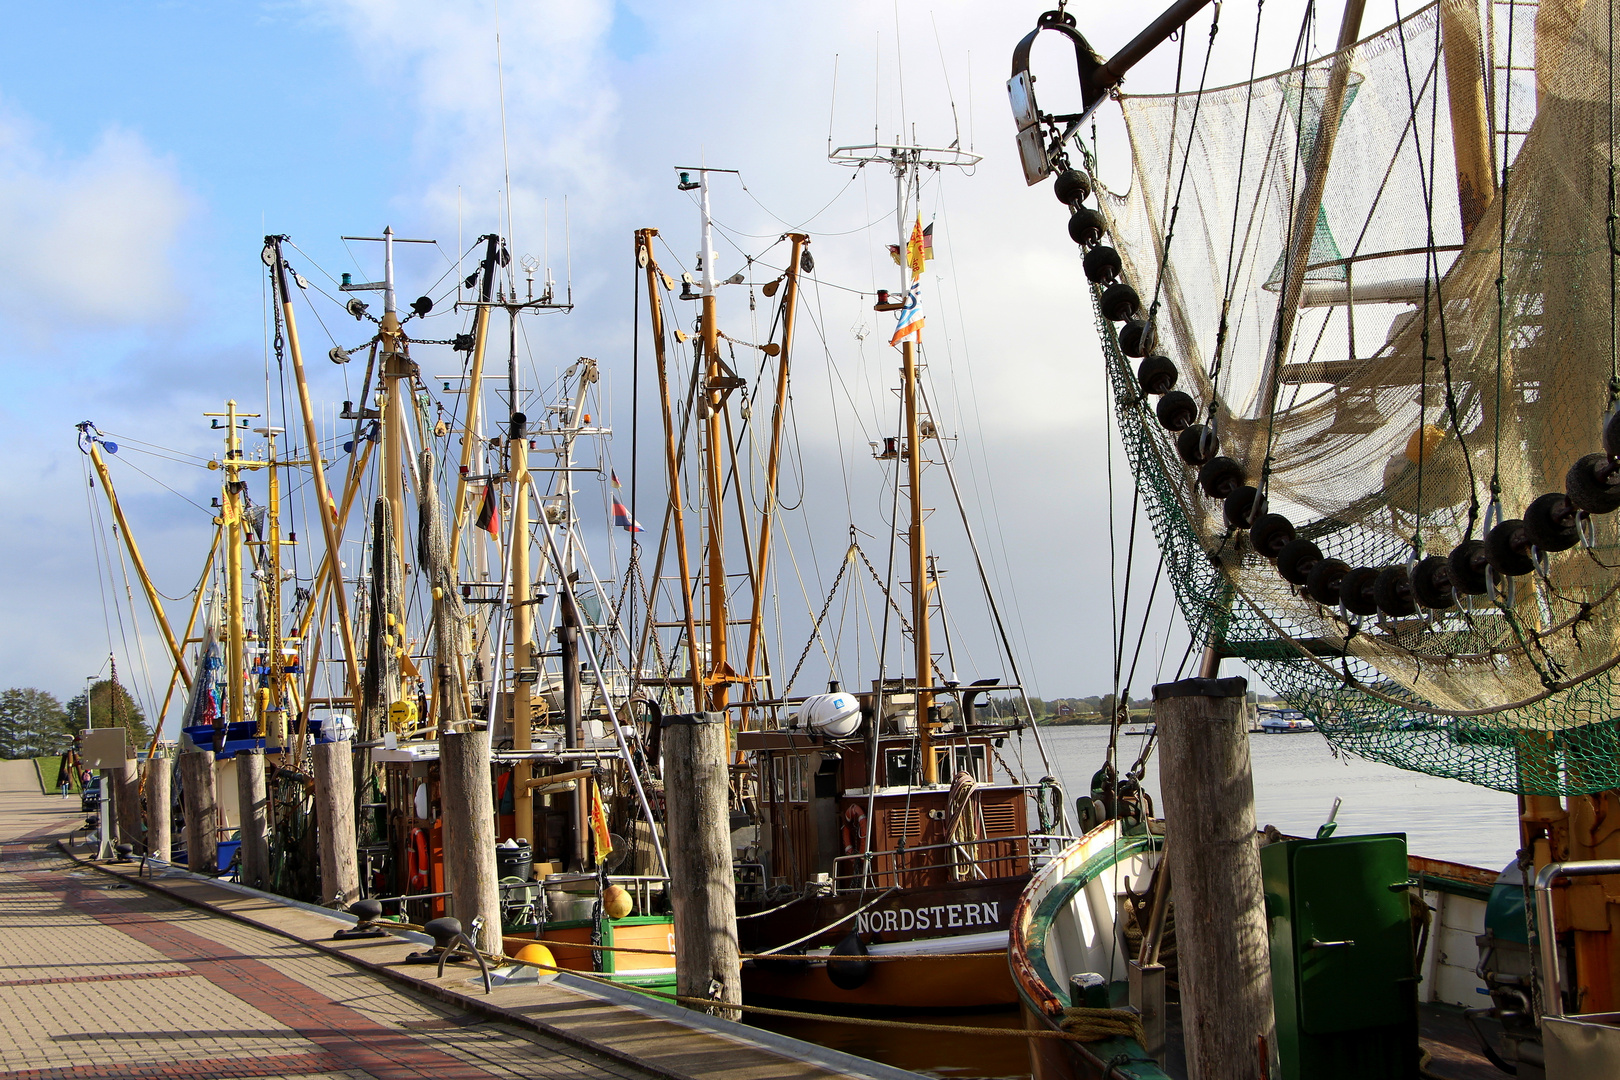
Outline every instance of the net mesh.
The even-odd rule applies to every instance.
[[[1337,55],[1256,82],[1194,94],[1121,98],[1134,155],[1131,193],[1099,196],[1113,243],[1179,373],[1178,388],[1192,395],[1252,484],[1266,474],[1269,508],[1350,567],[1387,567],[1450,551],[1500,518],[1518,518],[1537,495],[1563,490],[1569,466],[1598,449],[1614,369],[1608,209],[1611,162],[1609,7],[1593,2],[1488,5],[1443,0]],[[1122,433],[1193,637],[1242,659],[1342,749],[1391,764],[1510,791],[1561,795],[1620,786],[1620,737],[1614,664],[1620,652],[1620,539],[1614,515],[1593,516],[1589,542],[1547,557],[1545,568],[1445,612],[1359,619],[1303,596],[1223,518],[1223,503],[1205,497],[1138,384],[1112,323],[1098,315]],[[1319,208],[1312,214],[1312,159],[1329,134]],[[1502,156],[1512,161],[1504,199],[1495,198]]]

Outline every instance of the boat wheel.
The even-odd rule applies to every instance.
[[[1313,599],[1322,604],[1336,604],[1340,602],[1340,585],[1343,579],[1350,571],[1348,564],[1336,558],[1323,558],[1318,560],[1310,570],[1305,584],[1308,592]]]
[[[1122,272],[1122,262],[1117,250],[1109,246],[1099,245],[1091,248],[1083,257],[1083,270],[1088,280],[1096,284],[1107,284],[1116,280]]]
[[[1228,529],[1248,529],[1255,518],[1263,514],[1265,503],[1254,486],[1240,486],[1225,498],[1223,516]]]
[[[1138,367],[1137,376],[1143,391],[1151,395],[1161,395],[1173,389],[1178,379],[1178,373],[1173,361],[1162,355],[1153,355],[1145,358]]]
[[[1188,427],[1181,431],[1176,440],[1177,452],[1184,462],[1190,465],[1201,465],[1209,461],[1217,454],[1219,447],[1219,440],[1214,430],[1208,426],[1199,424]]]
[[[1381,572],[1379,568],[1369,567],[1360,567],[1349,571],[1340,579],[1339,598],[1345,609],[1357,615],[1368,617],[1378,614],[1378,606],[1374,593],[1374,585]]]
[[[1394,617],[1404,617],[1416,614],[1418,609],[1411,578],[1404,566],[1390,566],[1379,572],[1373,584],[1373,596],[1379,610],[1385,614]]]
[[[1251,543],[1257,552],[1270,559],[1277,559],[1288,544],[1296,539],[1296,531],[1287,518],[1279,514],[1269,513],[1262,516],[1252,524],[1250,531]]]
[[[1450,563],[1445,556],[1430,556],[1423,559],[1412,569],[1410,577],[1413,593],[1418,603],[1431,610],[1445,610],[1455,603]]]
[[[1208,497],[1214,499],[1225,499],[1245,484],[1247,480],[1246,472],[1242,465],[1232,458],[1221,456],[1212,459],[1202,466],[1198,475],[1198,483]]]
[[[1277,557],[1278,573],[1287,581],[1296,586],[1305,586],[1308,582],[1309,574],[1322,559],[1322,554],[1319,548],[1313,541],[1303,538],[1295,538],[1284,545]]]
[[[1090,177],[1080,170],[1069,168],[1058,174],[1054,182],[1053,193],[1059,201],[1070,206],[1084,201],[1092,193],[1092,183]]]
[[[1578,508],[1592,514],[1605,514],[1620,509],[1620,469],[1605,454],[1597,453],[1583,456],[1571,467],[1566,477],[1566,491],[1569,499]]]
[[[1533,543],[1543,551],[1552,552],[1567,550],[1580,542],[1579,511],[1563,492],[1555,492],[1542,495],[1532,502],[1525,512],[1524,523]]]
[[[1451,581],[1457,592],[1470,595],[1483,595],[1487,592],[1485,546],[1483,541],[1469,538],[1453,549],[1448,560]]]
[[[1486,562],[1500,574],[1507,576],[1519,576],[1531,573],[1535,568],[1535,560],[1530,550],[1533,543],[1525,521],[1511,518],[1495,526],[1485,538],[1484,549]]]
[[[1139,297],[1133,287],[1121,280],[1110,285],[1103,291],[1099,303],[1099,307],[1104,316],[1112,322],[1123,322],[1137,315],[1141,307]]]
[[[1180,432],[1189,428],[1197,418],[1198,408],[1193,399],[1184,392],[1170,391],[1162,396],[1156,406],[1156,414],[1162,426],[1171,431]]]
[[[1087,247],[1099,243],[1105,230],[1105,221],[1099,212],[1091,208],[1081,207],[1072,214],[1068,224],[1069,235],[1076,244]]]
[[[1142,319],[1133,318],[1118,332],[1118,339],[1121,350],[1128,356],[1135,358],[1145,357],[1156,343],[1156,335],[1152,327]]]

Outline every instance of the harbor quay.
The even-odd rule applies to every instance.
[[[392,938],[343,944],[356,958],[325,941],[341,922],[185,875],[183,892],[172,883],[140,877],[139,864],[103,868],[88,861],[79,802],[40,794],[31,762],[0,762],[0,1061],[3,1080],[205,1077],[479,1080],[489,1077],[583,1078],[714,1077],[742,1080],[850,1075],[761,1046],[754,1046],[555,986],[505,986],[486,996],[474,970],[454,966],[439,980],[432,965],[389,974],[415,945]]]

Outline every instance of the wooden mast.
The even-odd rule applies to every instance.
[[[347,691],[352,697],[359,692],[360,679],[347,598],[341,586],[340,534],[320,452],[320,444],[287,282],[286,264],[281,252],[282,236],[268,236],[265,241],[274,261],[273,274],[287,331],[287,342],[304,425],[305,442],[309,450],[311,475],[322,526],[329,570],[337,585],[332,591],[337,604],[339,631],[343,643]]]
[[[225,572],[227,591],[226,625],[227,629],[226,678],[228,694],[228,722],[241,722],[247,718],[243,692],[245,641],[241,565],[243,550],[241,494],[246,485],[240,478],[241,470],[255,468],[260,464],[243,461],[237,421],[260,415],[237,412],[235,400],[227,400],[225,413],[204,413],[210,417],[226,418],[226,451],[223,463],[210,462],[210,468],[222,469],[225,475],[222,493],[220,521],[225,533]]]
[[[406,567],[405,548],[404,458],[407,441],[406,422],[410,399],[404,387],[409,378],[409,361],[403,354],[401,325],[397,313],[393,266],[393,232],[390,226],[383,230],[385,270],[384,277],[384,313],[380,322],[381,358],[380,376],[384,384],[385,402],[383,409],[383,491],[390,504],[394,529],[394,551],[401,581]]]
[[[1486,105],[1479,9],[1474,4],[1448,3],[1439,4],[1448,101],[1463,235],[1465,241],[1497,193],[1490,126]]]
[[[679,457],[675,439],[674,415],[669,386],[664,322],[660,293],[661,273],[652,252],[652,239],[659,234],[656,228],[642,228],[636,234],[637,259],[645,268],[652,331],[665,439],[670,527],[673,531],[681,582],[680,593],[690,660],[690,674],[695,708],[703,697],[703,673],[697,658],[696,625],[690,590],[692,579],[679,474]],[[662,557],[655,564],[653,588],[656,592]],[[648,634],[654,633],[653,619],[648,618],[647,629]]]
[[[728,372],[719,354],[712,231],[707,170],[699,170],[701,217],[701,313],[700,332],[703,372],[703,437],[702,447],[707,509],[706,578],[708,633],[708,653],[702,699],[694,704],[697,709],[724,712],[728,701],[727,662],[727,581],[724,556],[724,483],[721,448],[723,443],[721,411],[729,392]]]
[[[1282,280],[1274,334],[1259,384],[1263,409],[1270,410],[1269,396],[1279,368],[1285,363],[1303,292],[1305,275],[1317,230],[1317,225],[1339,128],[1352,59],[1347,51],[1357,40],[1366,0],[1347,0],[1342,17],[1335,58],[1329,73],[1307,169],[1305,187],[1294,209],[1293,230]],[[1302,69],[1301,97],[1310,94],[1310,89],[1302,83],[1308,69]]]
[[[766,473],[766,489],[753,576],[753,598],[743,673],[756,698],[761,696],[755,671],[763,634],[763,619],[768,561],[777,502],[778,475],[785,414],[801,254],[809,239],[806,234],[794,233],[789,235],[792,245],[782,301],[783,324],[778,366],[776,395]]]
[[[915,687],[915,712],[923,781],[928,786],[939,782],[937,766],[932,748],[932,731],[929,720],[932,694],[927,688],[932,685],[932,670],[926,540],[921,492],[922,442],[918,403],[916,348],[914,340],[909,338],[902,343],[902,374],[906,432],[906,455],[910,520],[908,531],[916,680]]]
[[[482,238],[486,243],[486,252],[481,265],[478,301],[475,312],[473,347],[468,382],[466,388],[466,409],[462,440],[462,451],[455,500],[452,505],[452,518],[449,551],[452,558],[457,558],[462,525],[468,514],[466,495],[474,448],[479,439],[479,433],[483,367],[486,353],[495,264],[501,241],[497,234],[488,234]]]
[[[183,659],[181,646],[176,640],[155,587],[149,577],[142,557],[128,524],[100,450],[98,438],[85,431],[89,455],[117,524],[118,529],[154,616],[154,620],[160,629],[180,677],[189,691],[192,679]],[[162,718],[161,713],[158,718],[160,728]]]
[[[514,751],[524,752],[532,749],[532,693],[539,671],[533,651],[533,616],[534,592],[531,577],[530,550],[529,487],[527,418],[520,408],[520,388],[516,350],[516,311],[509,309],[510,325],[508,368],[510,400],[509,441],[512,512],[511,536],[513,691],[512,734]],[[526,759],[516,762],[512,781],[516,837],[534,850],[536,838],[534,824],[533,763]]]

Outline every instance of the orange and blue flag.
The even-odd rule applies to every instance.
[[[899,345],[905,337],[915,335],[919,342],[925,321],[920,311],[920,291],[921,279],[928,256],[931,235],[925,235],[919,215],[907,246],[907,264],[910,270],[910,281],[903,306],[898,313],[898,326],[890,342],[891,346]]]

